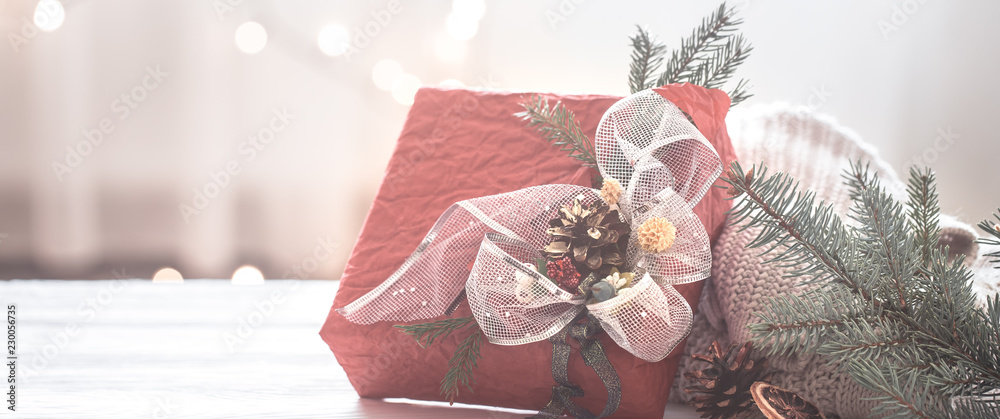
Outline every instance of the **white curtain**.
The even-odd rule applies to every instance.
[[[452,3],[429,1],[405,2],[350,58],[324,56],[315,43],[321,27],[338,22],[355,36],[389,6],[389,2],[251,1],[64,0],[65,22],[53,32],[37,32],[31,23],[37,0],[0,0],[0,211],[0,277],[110,277],[123,268],[128,276],[148,277],[159,266],[175,266],[187,277],[228,277],[239,264],[258,265],[267,277],[298,276],[335,279],[344,266],[408,110],[372,83],[371,71],[377,61],[390,57],[427,85],[454,78],[469,86],[518,90],[627,95],[628,37],[640,23],[672,47],[717,5],[715,1],[626,3],[595,0],[489,1],[474,38],[465,42],[448,38],[445,26]],[[1000,86],[994,74],[1000,62],[991,19],[1000,12],[1000,3],[988,1],[947,2],[912,0],[814,2],[736,1],[755,49],[739,74],[751,80],[755,96],[740,108],[781,100],[831,114],[881,148],[883,156],[900,171],[914,160],[938,168],[943,207],[974,222],[999,205],[996,193],[983,190],[985,180],[1000,180],[991,164],[1000,152],[992,127]],[[233,41],[237,26],[252,19],[267,29],[268,45],[253,56],[239,51]],[[68,171],[57,174],[53,162],[68,165],[66,148],[81,148],[107,118],[105,138]],[[292,115],[270,143],[248,139],[274,126],[272,120],[282,113]],[[219,191],[198,214],[183,216],[180,205],[196,206],[196,191],[208,192]],[[236,174],[223,175],[231,161],[239,166]]]

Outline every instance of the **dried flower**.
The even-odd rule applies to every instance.
[[[633,274],[629,272],[625,273],[621,273],[617,271],[613,271],[610,275],[603,279],[604,282],[607,282],[614,286],[616,289],[620,289],[630,285],[633,278]]]
[[[601,198],[609,205],[617,205],[622,193],[622,188],[619,182],[612,178],[607,178],[603,180],[603,184],[600,193]]]
[[[531,303],[535,298],[535,294],[532,288],[535,282],[535,278],[532,276],[519,270],[515,272],[516,283],[515,286],[515,296],[517,300],[523,303]],[[532,270],[537,272],[537,269],[534,264],[526,263],[522,263],[527,267]]]
[[[618,272],[614,272],[603,280],[609,283],[617,289],[624,285],[624,280]]]
[[[562,288],[571,293],[576,293],[581,280],[581,276],[574,266],[570,257],[561,257],[561,258],[550,260],[546,264],[548,276]]]
[[[638,231],[638,240],[643,250],[652,253],[662,253],[667,251],[673,244],[676,238],[676,227],[669,221],[665,218],[655,217],[647,220],[642,224]]]
[[[760,411],[769,419],[783,419],[787,418],[806,419],[826,419],[825,415],[817,406],[793,392],[770,384],[764,381],[756,381],[751,387],[750,392],[753,400]]]

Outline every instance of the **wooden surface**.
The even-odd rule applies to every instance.
[[[17,304],[18,372],[17,413],[3,409],[0,418],[403,418],[524,418],[530,412],[472,406],[455,406],[399,400],[359,399],[330,351],[317,334],[336,293],[337,281],[268,281],[263,285],[236,286],[225,280],[189,280],[180,284],[154,284],[147,280],[86,281],[18,280],[0,282],[0,305]],[[689,407],[670,405],[664,418],[698,418]]]

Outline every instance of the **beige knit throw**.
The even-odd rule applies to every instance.
[[[729,132],[743,168],[762,161],[768,165],[770,173],[781,171],[789,173],[801,182],[800,187],[815,190],[819,197],[834,205],[841,215],[846,214],[850,206],[850,200],[841,176],[852,161],[871,162],[871,168],[879,173],[882,184],[899,198],[905,199],[905,187],[891,167],[878,157],[877,152],[851,131],[839,126],[828,118],[817,116],[804,109],[796,109],[781,105],[760,105],[732,115],[727,119]],[[725,346],[732,341],[742,342],[750,339],[745,326],[755,321],[753,313],[762,310],[769,297],[801,290],[796,286],[800,279],[783,277],[786,271],[773,264],[764,265],[758,249],[746,249],[745,245],[757,234],[757,229],[738,232],[738,228],[726,227],[713,250],[712,274],[706,285],[671,394],[672,402],[687,402],[691,397],[682,391],[688,382],[683,376],[684,371],[702,369],[706,364],[690,359],[690,353],[707,353],[712,341],[717,340]],[[818,405],[829,417],[836,415],[845,418],[868,417],[874,402],[861,400],[873,394],[858,386],[847,376],[815,355],[807,356],[769,357],[769,365],[774,374],[773,384],[795,391]],[[950,217],[942,217],[943,237],[952,241],[952,248],[961,248],[968,253],[967,260],[976,272],[975,291],[982,297],[998,292],[997,270],[991,268],[974,242],[975,229]]]

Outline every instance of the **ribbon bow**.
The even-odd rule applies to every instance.
[[[603,178],[617,180],[625,189],[617,205],[623,221],[636,228],[651,217],[665,217],[677,227],[675,242],[665,253],[645,253],[632,233],[626,252],[626,269],[637,273],[637,281],[610,300],[589,305],[580,294],[573,296],[530,267],[548,242],[547,227],[561,206],[579,199],[586,203],[601,199],[599,191],[582,186],[553,184],[531,187],[512,192],[461,201],[445,211],[415,251],[384,283],[338,311],[354,323],[369,324],[381,321],[409,322],[437,317],[452,309],[464,290],[476,320],[491,344],[518,345],[544,340],[561,332],[587,311],[618,345],[641,359],[652,362],[662,360],[691,331],[692,309],[672,285],[698,281],[709,276],[711,257],[707,233],[692,209],[723,170],[716,150],[677,107],[653,90],[642,91],[616,102],[602,117],[595,139],[598,167]]]

